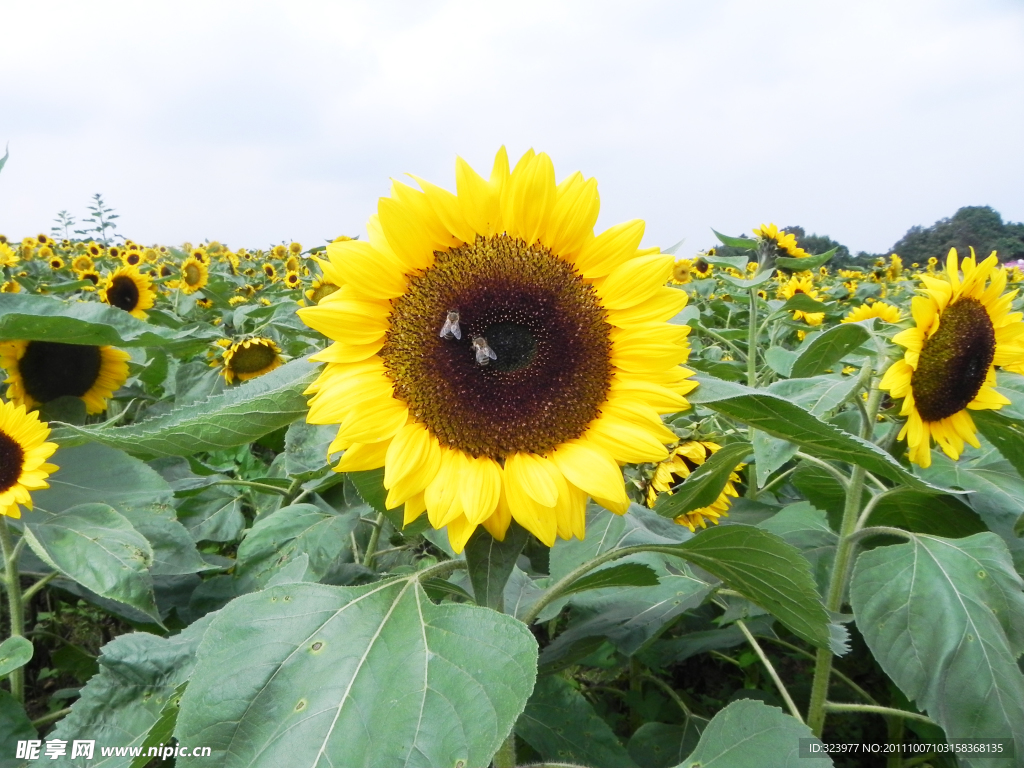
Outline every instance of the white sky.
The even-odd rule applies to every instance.
[[[0,148],[9,141],[11,157],[0,176],[0,231],[15,238],[48,230],[61,208],[83,217],[91,194],[100,191],[120,215],[121,233],[146,244],[219,239],[234,247],[259,247],[293,238],[310,247],[339,234],[360,235],[391,179],[409,171],[452,189],[457,153],[485,174],[502,143],[514,161],[530,146],[552,155],[559,179],[578,169],[598,179],[603,203],[599,229],[633,217],[647,220],[646,244],[668,246],[686,237],[683,253],[712,245],[711,227],[735,235],[764,221],[830,235],[854,250],[884,251],[915,223],[927,225],[965,205],[992,205],[1009,221],[1024,221],[1024,4],[1018,0],[733,2],[311,2],[0,2]]]

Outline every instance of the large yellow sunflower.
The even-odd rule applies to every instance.
[[[341,425],[330,452],[344,450],[337,471],[365,470],[384,466],[389,508],[403,506],[407,524],[425,511],[433,528],[446,527],[453,549],[461,551],[478,524],[502,540],[513,518],[550,547],[557,537],[583,537],[587,495],[618,514],[628,508],[620,464],[663,460],[675,438],[659,417],[689,407],[683,396],[695,387],[686,368],[688,328],[666,323],[686,304],[686,293],[664,286],[672,271],[674,257],[638,247],[645,227],[636,220],[593,235],[600,205],[595,181],[577,173],[557,184],[549,156],[528,151],[510,173],[505,149],[501,149],[488,181],[459,159],[456,170],[457,196],[419,179],[422,192],[396,182],[368,223],[369,239],[328,244],[323,276],[340,289],[299,313],[304,321],[336,342],[314,358],[328,364],[311,389],[309,422]]]
[[[127,380],[129,354],[109,346],[78,345],[43,341],[14,341],[0,344],[0,364],[8,373],[4,383],[9,384],[7,395],[16,405],[23,405],[29,409],[63,396],[79,397],[85,402],[87,414],[103,413],[107,401]]]
[[[995,390],[995,366],[1014,367],[1024,364],[1024,323],[1020,312],[1009,312],[1016,291],[1004,294],[1007,278],[994,253],[978,265],[973,252],[958,265],[956,249],[949,250],[944,279],[924,274],[919,276],[924,286],[912,301],[912,313],[916,326],[898,333],[892,341],[906,348],[905,355],[888,369],[880,385],[894,398],[904,398],[900,414],[908,418],[898,437],[907,439],[909,460],[925,468],[931,464],[931,438],[950,457],[957,460],[966,443],[979,448],[974,424],[967,410],[998,409],[1010,402]]]
[[[679,445],[671,454],[667,460],[658,464],[647,486],[646,497],[647,506],[653,508],[659,495],[663,493],[672,494],[672,488],[687,479],[693,471],[721,448],[717,443],[705,441],[689,441]],[[710,505],[676,517],[675,522],[695,531],[698,525],[702,528],[706,528],[708,520],[717,525],[720,517],[727,516],[732,499],[739,496],[734,484],[742,481],[737,472],[746,465],[740,463],[731,474],[729,480],[718,498]]]
[[[59,467],[45,462],[57,449],[57,444],[45,441],[51,432],[47,424],[39,421],[37,413],[27,413],[23,405],[0,401],[0,515],[16,518],[21,516],[19,505],[32,509],[31,491],[49,487],[45,479]]]
[[[145,311],[153,307],[156,295],[150,276],[143,274],[134,266],[126,266],[120,268],[108,276],[105,284],[100,293],[100,297],[104,302],[121,309],[140,319],[146,319],[147,315]]]

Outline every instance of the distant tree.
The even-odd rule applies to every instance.
[[[960,208],[952,217],[939,220],[929,227],[914,226],[889,250],[899,254],[905,263],[925,263],[929,257],[944,258],[950,248],[956,247],[962,255],[968,253],[971,246],[982,259],[996,250],[1001,261],[1007,261],[1024,258],[1024,223],[1004,223],[1000,214],[989,206],[970,206]]]

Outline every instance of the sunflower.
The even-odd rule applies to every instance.
[[[692,282],[692,278],[691,274],[692,268],[692,263],[690,259],[680,258],[674,262],[672,274],[670,280],[671,283],[681,285]]]
[[[301,286],[301,279],[298,273],[293,271],[290,271],[285,274],[284,283],[287,288],[294,289]]]
[[[141,251],[137,250],[128,250],[122,257],[122,263],[131,267],[136,267],[143,263],[144,259]]]
[[[285,270],[288,272],[298,272],[301,266],[301,263],[298,257],[294,255],[290,255],[285,262]]]
[[[144,319],[148,316],[145,311],[154,305],[155,293],[150,277],[139,272],[135,266],[124,266],[108,276],[105,284],[100,293],[100,297],[105,303],[123,310],[140,319]]]
[[[672,494],[672,488],[685,480],[698,467],[722,447],[718,444],[705,441],[689,441],[681,444],[672,451],[668,459],[658,464],[648,484],[646,492],[646,502],[648,507],[653,508],[659,494],[663,493]],[[739,496],[734,484],[742,481],[737,473],[746,465],[740,463],[731,474],[729,480],[719,497],[710,505],[676,517],[675,522],[695,531],[698,525],[702,528],[706,528],[708,520],[717,525],[720,517],[728,515],[727,511],[731,504],[731,498]]]
[[[956,249],[949,250],[944,279],[925,274],[920,276],[923,286],[911,302],[915,326],[897,334],[892,341],[906,348],[905,355],[888,369],[879,385],[894,398],[904,398],[900,414],[908,418],[898,437],[907,439],[909,459],[923,468],[931,464],[931,438],[951,458],[958,459],[965,442],[979,448],[974,425],[967,410],[998,409],[1011,402],[994,389],[996,381],[995,366],[1014,368],[1024,365],[1024,323],[1020,312],[1009,312],[1016,291],[1003,294],[1007,278],[994,253],[978,265],[972,248],[970,257],[963,259],[958,270]]]
[[[96,267],[94,261],[88,254],[82,254],[77,256],[72,260],[71,265],[72,270],[76,273],[81,273],[92,270]]]
[[[87,247],[86,252],[88,255],[95,259],[101,257],[104,253],[104,249],[98,244],[94,242],[90,242]]]
[[[208,282],[209,273],[207,265],[193,257],[189,257],[181,266],[181,276],[180,287],[183,292],[187,294],[191,294],[203,288]]]
[[[899,280],[903,273],[903,265],[902,260],[897,254],[893,253],[890,258],[890,262],[886,270],[886,278],[892,282]]]
[[[273,247],[271,252],[272,257],[278,259],[284,259],[288,255],[289,249],[284,244],[280,244]]]
[[[819,295],[813,284],[813,278],[809,276],[805,277],[794,275],[778,290],[777,296],[782,299],[789,299],[796,295],[801,294],[805,295],[812,299],[819,300]],[[804,312],[800,310],[792,310],[792,317],[794,321],[803,320],[809,325],[814,326],[821,325],[825,314],[821,312]]]
[[[210,261],[206,250],[202,248],[190,249],[190,258],[202,263],[208,266]]]
[[[274,265],[268,262],[267,262],[262,265],[262,270],[265,276],[272,281],[276,281],[277,277],[277,271]]]
[[[781,255],[788,257],[801,258],[811,255],[798,246],[795,235],[787,234],[784,230],[780,230],[773,224],[766,225],[762,224],[760,228],[753,228],[753,233],[763,242],[769,243],[775,246]]]
[[[0,366],[7,370],[8,398],[17,404],[32,408],[63,396],[79,397],[85,402],[87,414],[103,413],[108,398],[127,381],[129,354],[109,346],[76,345],[56,342],[34,341],[13,341],[0,344]]]
[[[338,286],[328,281],[321,278],[315,278],[310,288],[304,292],[305,298],[313,305],[318,304],[322,299],[338,290]]]
[[[282,364],[281,351],[272,339],[257,337],[234,343],[222,353],[220,364],[222,368],[221,372],[228,384],[236,380],[245,381],[260,376],[277,368]],[[216,360],[212,365],[217,365]]]
[[[21,290],[21,285],[16,280],[4,281],[0,287],[0,293],[19,293]]]
[[[81,272],[77,276],[79,280],[86,280],[92,284],[85,286],[81,289],[90,292],[95,291],[101,279],[100,273],[94,269]]]
[[[614,512],[623,513],[629,505],[619,464],[662,460],[675,437],[658,416],[690,407],[683,396],[695,387],[680,364],[688,357],[687,328],[666,323],[686,305],[686,293],[666,286],[674,259],[653,249],[638,250],[644,223],[634,220],[593,236],[599,206],[596,182],[577,173],[556,185],[550,157],[528,151],[510,174],[505,149],[499,150],[489,181],[457,160],[457,196],[422,180],[422,192],[396,182],[368,224],[369,241],[351,240],[328,244],[324,278],[341,287],[314,306],[298,310],[304,321],[336,342],[315,357],[328,365],[311,387],[309,423],[341,424],[330,451],[344,450],[337,471],[383,468],[389,508],[403,505],[406,524],[426,512],[434,529],[446,527],[453,549],[461,551],[478,524],[502,540],[513,518],[550,547],[557,538],[583,537],[587,495]]]
[[[56,271],[63,269],[65,265],[63,259],[58,256],[55,255],[47,257],[48,264],[51,270]]]
[[[48,425],[40,421],[36,413],[27,413],[23,405],[0,401],[0,515],[15,518],[21,517],[20,504],[32,510],[30,491],[48,488],[47,477],[59,468],[45,461],[57,450],[57,444],[45,441],[51,432]]]
[[[105,250],[107,254],[111,259],[119,259],[122,253],[122,249],[116,246],[111,246]]]
[[[691,275],[696,275],[696,277],[701,279],[710,277],[712,275],[714,268],[710,263],[700,255],[692,261],[691,268]]]
[[[900,321],[901,317],[901,312],[899,308],[893,305],[883,302],[877,302],[870,304],[865,304],[858,307],[849,312],[841,321],[843,323],[849,323],[856,322],[873,318],[878,318],[887,323],[896,323]]]
[[[0,268],[7,267],[13,267],[17,265],[20,260],[20,258],[16,252],[5,242],[0,242]]]

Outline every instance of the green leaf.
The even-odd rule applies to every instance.
[[[819,418],[831,413],[843,403],[852,398],[861,381],[855,376],[847,376],[837,373],[829,375],[817,376],[810,378],[793,378],[774,382],[767,388],[770,393],[800,406]]]
[[[988,530],[978,514],[956,497],[925,494],[906,488],[896,488],[879,501],[867,521],[867,525],[896,527],[917,533],[954,538],[962,538]]]
[[[790,442],[772,437],[761,431],[755,431],[752,444],[755,464],[756,480],[759,487],[763,487],[773,473],[793,458],[798,449],[796,445]]]
[[[178,343],[192,344],[198,339],[215,339],[219,333],[211,326],[201,329],[194,326],[176,330],[153,325],[134,317],[122,310],[97,302],[69,302],[54,298],[24,293],[12,294],[0,294],[0,341],[14,340],[47,341],[73,344],[126,347],[147,346],[159,346]]]
[[[696,748],[701,734],[708,721],[702,718],[691,717],[682,725],[669,724],[657,722],[646,722],[637,729],[630,738],[627,747],[630,755],[637,764],[646,768],[669,768],[677,765]]]
[[[758,524],[758,527],[776,535],[800,550],[801,554],[810,562],[820,594],[824,595],[827,590],[838,539],[837,534],[830,528],[824,512],[805,501],[786,506],[770,518]]]
[[[678,768],[828,768],[834,764],[828,757],[798,757],[798,744],[805,739],[820,744],[806,725],[778,709],[750,699],[741,699],[730,704],[714,716],[705,729],[694,752]]]
[[[731,247],[753,250],[757,248],[758,241],[753,239],[731,237],[720,233],[712,229],[717,238],[725,245]]]
[[[1018,473],[1024,476],[1024,424],[1018,419],[1005,415],[999,411],[991,410],[972,411],[972,418],[978,429],[985,438],[994,445],[1001,455],[1014,466]]]
[[[101,747],[118,747],[147,746],[162,733],[166,719],[176,707],[174,702],[180,695],[180,688],[189,679],[195,664],[195,652],[210,620],[204,617],[169,639],[141,632],[119,636],[103,647],[99,661],[99,672],[86,684],[68,716],[61,720],[48,737],[67,740],[88,738],[96,741],[93,760],[70,759],[69,754],[55,761],[46,760],[45,764],[63,767],[94,768],[137,768],[137,763],[130,755],[101,757]],[[142,757],[143,765],[152,758]]]
[[[828,617],[820,598],[808,562],[797,549],[779,537],[766,531],[746,525],[728,525],[703,530],[689,541],[672,547],[679,556],[704,569],[750,600],[768,611],[796,634],[817,647],[827,648],[829,640]]]
[[[317,580],[326,575],[332,564],[344,550],[350,548],[350,536],[357,522],[358,515],[353,512],[339,515],[325,512],[313,504],[295,504],[283,508],[254,524],[239,546],[237,554],[238,565],[236,571],[239,578],[252,581],[255,588],[263,587],[283,567],[304,554],[308,556],[308,570]]]
[[[856,560],[849,593],[857,625],[880,666],[902,691],[944,729],[949,740],[1013,737],[1017,755],[1024,754],[1024,677],[1015,659],[1024,651],[1024,586],[1002,541],[993,533],[981,533],[958,541],[918,535],[906,544],[880,547],[864,553]],[[1012,766],[1013,759],[985,759],[985,765]]]
[[[303,392],[316,377],[317,366],[303,359],[293,361],[272,372],[229,389],[222,393],[131,426],[119,427],[77,427],[63,423],[51,438],[63,444],[95,442],[117,448],[142,457],[185,456],[201,451],[212,451],[247,444],[304,416],[308,409]]]
[[[744,289],[748,289],[755,288],[767,282],[773,278],[774,274],[774,270],[768,270],[752,278],[746,279],[739,279],[727,274],[721,273],[717,275],[721,280],[737,288]]]
[[[0,678],[6,677],[13,671],[22,667],[32,659],[34,652],[33,644],[27,638],[20,636],[12,636],[0,643]]]
[[[27,715],[24,706],[13,697],[11,693],[6,690],[0,689],[0,768],[22,768],[26,763],[16,758],[18,741],[33,740],[39,739],[39,735]]]
[[[764,353],[764,357],[766,362],[771,369],[782,376],[789,376],[793,366],[798,356],[796,352],[789,350],[777,345],[772,345]]]
[[[752,451],[751,443],[737,442],[723,447],[711,456],[701,465],[681,484],[675,488],[672,495],[662,494],[655,505],[655,511],[663,517],[674,518],[700,508],[709,506],[719,497],[740,461]]]
[[[799,350],[790,375],[795,378],[806,378],[825,372],[870,338],[868,331],[860,323],[848,323],[837,325],[815,335]]]
[[[383,514],[397,530],[402,530],[404,526],[404,516],[402,508],[388,509],[386,505],[387,491],[383,486],[384,468],[382,467],[377,469],[347,473],[347,477],[361,499],[377,512]]]
[[[741,271],[745,271],[750,258],[744,255],[734,256],[723,256],[706,254],[702,258],[709,263],[715,265],[731,267]]]
[[[535,682],[537,645],[531,633],[521,622],[492,610],[465,604],[432,604],[414,576],[354,588],[292,583],[236,598],[215,616],[199,649],[196,669],[182,700],[175,735],[183,744],[199,744],[213,748],[213,758],[178,758],[178,768],[215,764],[224,768],[260,765],[368,765],[391,766],[487,765],[522,711]]]
[[[148,571],[153,559],[153,551],[148,541],[138,533],[126,518],[108,505],[92,503],[76,506],[57,514],[35,514],[25,519],[25,536],[35,554],[56,570],[101,596],[122,602],[144,612],[159,623],[159,614],[156,608],[152,578]]]
[[[563,594],[568,595],[594,589],[600,589],[614,587],[629,587],[652,586],[659,584],[659,580],[655,571],[649,566],[639,563],[624,563],[593,571],[573,582]]]
[[[701,386],[687,397],[692,403],[704,406],[782,439],[796,443],[813,455],[821,458],[859,465],[872,472],[907,484],[921,491],[949,492],[921,480],[906,469],[885,452],[871,443],[822,421],[804,409],[764,390],[754,390],[738,384],[698,375],[696,379]]]
[[[806,294],[798,293],[790,298],[781,306],[779,311],[801,311],[807,313],[822,313],[828,310],[827,305],[812,298]]]
[[[579,764],[599,768],[636,768],[636,765],[607,723],[600,717],[581,693],[562,677],[547,675],[538,679],[536,687],[515,727],[516,734],[525,741],[548,762]]]
[[[187,682],[182,682],[171,693],[165,701],[158,718],[149,731],[142,744],[142,754],[131,761],[130,768],[145,768],[154,760],[148,754],[149,748],[158,748],[171,742],[180,706],[180,700],[187,686]]]
[[[503,611],[503,597],[506,584],[520,554],[529,538],[529,533],[523,528],[513,521],[507,530],[503,541],[495,540],[482,525],[471,536],[465,548],[465,557],[477,604]]]
[[[816,269],[824,264],[835,254],[838,249],[834,248],[821,254],[811,255],[804,257],[786,257],[780,256],[776,258],[776,265],[793,271],[803,271]]]
[[[336,425],[312,425],[303,420],[297,420],[289,426],[285,437],[286,455],[285,469],[288,476],[304,482],[327,473],[330,469],[328,458],[328,447],[337,435],[338,429]]]

